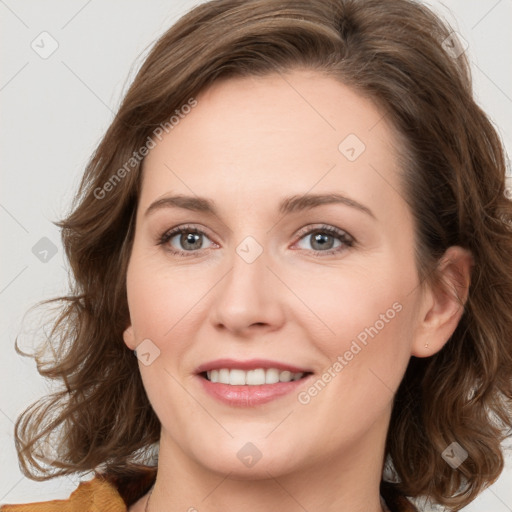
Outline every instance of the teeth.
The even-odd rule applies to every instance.
[[[251,370],[247,372],[246,377],[246,384],[249,385],[261,385],[265,384],[265,370],[263,369],[254,369],[256,370]]]
[[[234,369],[232,369],[229,373],[229,384],[232,385],[245,385],[246,383],[246,372],[242,370]]]
[[[273,368],[266,369],[260,368],[252,370],[246,371],[239,369],[224,369],[213,370],[207,371],[207,378],[213,383],[219,383],[233,385],[257,385],[272,384],[280,382],[288,382],[298,380],[305,374],[301,372],[297,373],[293,373],[289,371],[283,371]]]
[[[291,372],[287,371],[281,371],[279,375],[279,381],[282,382],[287,382],[291,381],[293,376]]]
[[[222,369],[218,370],[218,376],[217,380],[218,382],[222,382],[229,383],[230,379],[230,371],[227,369]]]

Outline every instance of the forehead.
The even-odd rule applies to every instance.
[[[222,198],[223,190],[231,194],[230,201],[235,202],[232,192],[236,190],[239,206],[260,203],[263,194],[268,200],[291,194],[303,194],[308,191],[321,192],[336,189],[368,200],[376,196],[395,196],[398,185],[397,143],[393,130],[387,123],[383,112],[372,102],[333,78],[309,71],[297,71],[260,77],[231,78],[217,82],[196,97],[197,105],[181,116],[179,121],[149,153],[144,162],[142,202],[153,200],[169,192],[201,195]]]

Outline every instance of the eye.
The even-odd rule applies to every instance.
[[[319,227],[300,232],[301,238],[297,244],[300,249],[310,250],[316,253],[322,253],[321,256],[337,253],[342,251],[349,247],[353,246],[355,241],[348,233],[332,226],[319,226]]]
[[[354,245],[355,241],[353,237],[344,231],[335,227],[326,225],[322,225],[315,228],[303,229],[299,234],[300,238],[296,245],[301,249],[311,251],[316,255],[324,256],[341,252]],[[158,240],[158,244],[164,246],[167,251],[180,256],[200,256],[202,250],[206,250],[216,246],[215,242],[212,242],[205,232],[193,226],[181,226],[172,229],[164,233]]]
[[[213,244],[204,232],[194,227],[181,226],[166,232],[159,238],[159,245],[165,245],[167,250],[173,253],[188,256],[195,256],[197,251],[210,248],[207,243],[208,241]]]

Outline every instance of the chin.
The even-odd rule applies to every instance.
[[[192,449],[192,454],[196,461],[206,469],[223,475],[230,474],[230,479],[239,480],[262,480],[292,472],[299,466],[296,447],[290,440],[285,444],[281,442],[277,444],[262,436],[257,439],[253,436],[244,436],[231,439],[223,443],[212,441],[212,439],[205,440],[204,446],[195,444]],[[249,441],[252,437],[253,441]]]

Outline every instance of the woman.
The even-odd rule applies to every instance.
[[[144,512],[209,510],[413,511],[420,496],[459,511],[499,476],[504,464],[500,444],[512,419],[512,273],[511,204],[505,195],[505,157],[496,131],[472,98],[468,65],[453,33],[423,6],[409,0],[215,1],[199,5],[168,31],[152,49],[87,168],[72,214],[60,224],[76,284],[52,330],[53,361],[38,353],[41,374],[64,382],[63,390],[26,410],[16,425],[17,448],[24,472],[38,479],[94,470],[96,478],[80,486],[67,501],[2,506],[2,511],[88,510]]]

